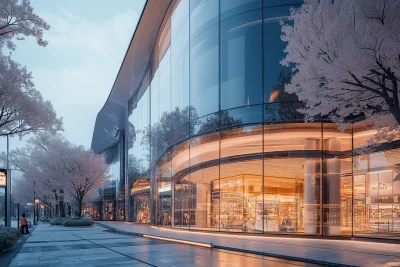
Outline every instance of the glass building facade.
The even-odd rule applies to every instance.
[[[376,132],[362,121],[351,123],[347,130],[341,131],[332,123],[323,119],[305,124],[303,115],[296,110],[302,107],[295,95],[286,94],[284,87],[292,78],[291,68],[281,66],[279,62],[284,56],[285,43],[280,40],[281,21],[287,21],[291,9],[303,4],[301,0],[186,0],[161,2],[148,0],[109,99],[97,118],[92,147],[106,154],[113,174],[110,183],[99,190],[101,200],[88,205],[88,209],[99,210],[99,219],[123,220],[166,227],[225,232],[243,232],[265,234],[297,234],[323,236],[400,236],[400,143],[380,144],[367,153],[358,154],[359,148],[365,148],[368,138]],[[101,131],[115,137],[110,146],[99,149]],[[100,127],[102,116],[112,119],[115,131],[103,123]],[[161,14],[158,23],[151,22],[149,12]],[[119,113],[106,110],[115,102],[121,107]],[[143,52],[130,56],[139,46],[143,46]],[[144,31],[149,38],[136,42],[135,38],[141,38]]]

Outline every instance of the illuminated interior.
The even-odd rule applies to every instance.
[[[353,157],[351,143],[365,144],[361,139],[371,131],[355,134],[353,139],[349,131],[340,133],[332,123],[294,124],[255,126],[245,127],[199,137],[191,140],[192,145],[172,155],[168,151],[158,165],[157,225],[204,230],[265,233],[295,233],[315,235],[352,235],[354,218],[354,234],[374,233],[381,234],[398,234],[400,225],[399,203],[400,195],[400,174],[392,168],[400,163],[399,150],[395,149],[363,155],[361,158]],[[353,193],[352,174],[352,161],[358,161],[354,169],[354,210],[352,206]]]

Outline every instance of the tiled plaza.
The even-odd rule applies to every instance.
[[[40,224],[31,234],[9,266],[181,266],[229,266],[233,267],[246,266],[285,266],[318,266],[318,265],[280,259],[244,253],[179,244],[133,236],[112,233],[102,227],[96,225],[88,228],[53,226],[46,224]]]

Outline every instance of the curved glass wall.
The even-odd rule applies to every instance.
[[[215,231],[319,235],[330,236],[383,234],[400,230],[400,179],[396,149],[376,151],[355,160],[353,148],[365,146],[365,137],[371,131],[360,126],[340,132],[334,124],[322,120],[304,124],[304,117],[296,110],[302,107],[295,96],[284,93],[284,86],[291,81],[291,68],[282,67],[279,62],[284,58],[284,44],[280,38],[281,30],[280,21],[288,19],[290,8],[302,4],[300,0],[182,0],[173,2],[161,27],[152,55],[149,68],[137,93],[129,99],[128,117],[127,188],[129,192],[129,220],[168,227]]]

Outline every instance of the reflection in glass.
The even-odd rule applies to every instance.
[[[242,2],[227,0],[221,0],[221,53],[220,58],[221,70],[221,109],[223,110],[241,106],[258,104],[262,103],[262,58],[259,56],[262,55],[262,14],[261,5],[262,1],[246,1]],[[253,8],[258,6],[258,10]]]
[[[176,8],[171,18],[171,95],[171,104],[172,110],[177,108],[181,110],[189,106],[189,0],[182,0]],[[190,119],[187,116],[185,123]]]
[[[214,0],[191,0],[190,3],[190,103],[197,111],[199,117],[218,111],[219,105],[219,2]]]
[[[163,114],[170,112],[171,108],[171,66],[170,49],[169,47],[164,56],[160,61],[158,72],[159,73],[158,82],[159,82],[158,87],[158,101],[159,115],[160,120]]]

